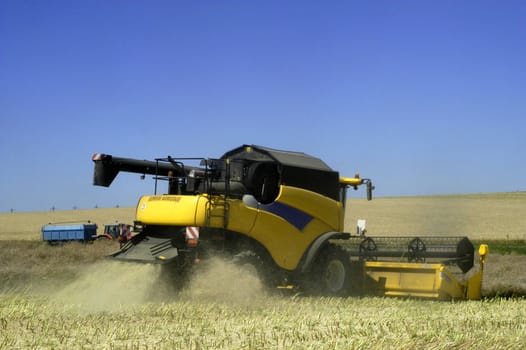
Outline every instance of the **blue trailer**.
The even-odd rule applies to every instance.
[[[75,224],[69,225],[53,224],[49,224],[42,227],[42,239],[50,243],[56,243],[70,241],[81,241],[86,242],[94,240],[97,236],[97,225],[89,223],[90,224]]]

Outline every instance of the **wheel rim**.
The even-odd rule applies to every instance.
[[[343,263],[339,260],[331,260],[327,265],[324,276],[325,284],[330,292],[337,292],[343,288],[345,280],[345,267]]]

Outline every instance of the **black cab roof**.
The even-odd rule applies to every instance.
[[[302,188],[313,191],[336,200],[339,200],[339,173],[333,170],[324,162],[320,159],[312,156],[305,153],[273,149],[266,147],[254,145],[244,145],[225,153],[220,159],[243,160],[250,162],[272,162],[277,163],[280,176],[280,183],[284,185]]]

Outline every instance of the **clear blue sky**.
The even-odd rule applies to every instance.
[[[136,1],[105,1],[1,0],[0,5],[0,212],[61,209],[125,206],[134,206],[139,196],[153,191],[153,181],[141,181],[136,174],[120,174],[111,188],[93,187],[91,154],[98,152],[143,159],[171,156],[214,157],[243,144],[256,144],[281,149],[301,151],[320,157],[343,175],[352,176],[356,172],[373,179],[379,196],[491,192],[526,190],[526,1]]]

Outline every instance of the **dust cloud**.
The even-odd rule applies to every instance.
[[[160,276],[158,266],[142,264],[135,264],[110,261],[103,261],[87,266],[81,270],[77,277],[51,295],[51,300],[57,303],[77,305],[82,309],[94,311],[114,311],[126,306],[147,303],[150,299],[151,290]]]
[[[54,287],[55,291],[50,294],[50,301],[55,303],[73,305],[88,312],[117,311],[127,307],[155,302],[192,301],[251,305],[259,299],[265,298],[266,294],[265,288],[259,278],[248,271],[218,258],[213,258],[206,262],[194,267],[186,278],[179,280],[165,271],[161,265],[128,263],[124,262],[108,261],[99,262],[82,268],[77,277],[67,283]]]
[[[265,287],[261,281],[250,269],[238,266],[219,258],[212,258],[201,266],[197,266],[194,270],[196,272],[192,275],[186,288],[181,291],[180,297],[186,299],[225,303],[231,303],[245,305],[251,305],[258,301],[267,297],[267,292]]]

